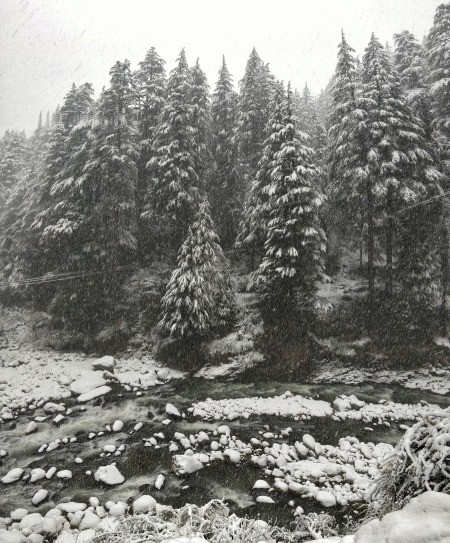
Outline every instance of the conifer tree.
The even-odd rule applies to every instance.
[[[333,79],[332,102],[329,124],[328,172],[329,178],[327,189],[330,204],[328,220],[329,226],[328,230],[332,230],[334,236],[343,237],[352,240],[358,239],[360,251],[360,259],[362,262],[362,247],[364,226],[366,222],[365,206],[362,202],[363,198],[360,176],[357,169],[361,164],[360,144],[356,130],[359,116],[365,112],[359,108],[358,97],[358,88],[359,84],[354,50],[348,44],[342,31],[341,41],[338,47],[338,59],[335,74]]]
[[[214,165],[209,184],[209,196],[219,235],[225,248],[231,248],[236,238],[244,193],[244,187],[238,171],[238,149],[235,136],[237,117],[237,95],[233,88],[233,83],[224,58],[223,60],[215,90],[213,94],[211,107],[212,115],[212,153],[214,161]]]
[[[4,203],[12,190],[18,182],[22,174],[26,164],[27,152],[27,144],[24,132],[8,131],[7,130],[1,141],[2,150],[0,156],[0,194],[1,202]]]
[[[165,242],[169,252],[180,246],[195,215],[200,201],[200,183],[195,168],[195,141],[193,125],[193,108],[191,103],[192,81],[192,75],[187,63],[184,48],[180,54],[176,66],[170,74],[167,91],[167,101],[161,113],[161,120],[158,126],[155,145],[155,155],[150,162],[150,167],[153,175],[150,192],[151,204],[146,213],[155,213],[160,223],[160,236]]]
[[[405,31],[394,35],[395,45],[395,50],[394,57],[395,67],[399,75],[401,84],[405,92],[406,97],[414,115],[422,121],[425,132],[425,136],[428,141],[431,137],[431,103],[427,81],[427,69],[423,46],[421,45],[409,31]]]
[[[432,99],[432,104],[433,126],[440,140],[442,148],[442,161],[446,172],[450,173],[450,79],[449,75],[450,67],[449,47],[450,41],[450,4],[446,3],[439,6],[436,11],[433,26],[430,31],[426,44],[426,55],[430,71],[429,75],[430,91]]]
[[[450,170],[450,60],[449,52],[450,44],[450,4],[444,3],[437,7],[432,27],[426,41],[426,56],[429,68],[429,75],[428,80],[430,87],[433,136],[438,153],[438,158],[441,170],[445,175],[442,185],[447,192],[449,188]],[[447,198],[443,203],[440,239],[441,267],[442,286],[441,317],[443,333],[447,334],[448,318],[448,298],[450,294],[450,269],[449,265],[450,255],[450,208]]]
[[[189,229],[187,237],[178,254],[178,265],[172,274],[162,301],[163,315],[158,327],[175,339],[182,339],[199,340],[205,338],[215,325],[223,326],[233,315],[234,299],[228,277],[220,271],[220,261],[224,259],[209,211],[209,206],[206,201],[201,204],[194,223]]]
[[[240,226],[236,244],[237,248],[245,248],[250,252],[253,264],[254,254],[263,252],[264,244],[267,238],[268,204],[269,197],[268,188],[271,183],[271,174],[275,155],[280,149],[281,144],[280,131],[283,126],[285,103],[285,90],[282,84],[277,84],[272,106],[272,114],[267,127],[267,136],[263,154],[259,162],[257,172],[247,196],[242,220]]]
[[[195,170],[202,188],[206,186],[207,173],[211,165],[211,157],[210,144],[211,136],[210,132],[211,122],[211,108],[209,87],[206,76],[199,64],[199,58],[191,69],[192,85],[190,98],[192,106],[192,125],[194,130],[195,152]]]
[[[274,153],[273,161],[270,167],[270,184],[267,188],[269,198],[269,216],[267,238],[265,245],[265,255],[256,275],[256,279],[261,288],[263,299],[279,312],[288,312],[295,308],[295,300],[297,294],[302,309],[313,309],[315,301],[316,282],[322,270],[325,247],[325,236],[320,226],[318,210],[323,198],[313,185],[315,170],[312,160],[312,150],[304,144],[304,135],[296,127],[297,121],[293,114],[292,93],[288,85],[286,102],[282,123],[278,131],[279,150]]]
[[[262,61],[254,47],[247,63],[244,76],[240,83],[238,130],[237,134],[239,145],[240,158],[246,184],[256,173],[257,168],[265,138],[265,130],[270,114],[269,104],[271,100],[274,82],[268,66]]]
[[[137,236],[138,246],[137,250],[139,262],[142,266],[147,258],[154,248],[154,242],[152,234],[155,226],[151,221],[151,214],[144,215],[145,208],[150,205],[148,199],[152,174],[148,166],[155,153],[155,137],[160,115],[165,103],[167,82],[166,78],[165,61],[159,56],[154,47],[150,48],[135,75],[139,101],[139,149],[138,174],[135,195],[135,202],[137,222]]]
[[[393,259],[396,244],[396,235],[400,227],[397,215],[408,203],[420,201],[437,194],[439,174],[433,166],[433,161],[425,143],[420,121],[415,118],[405,100],[397,73],[380,43],[373,34],[363,59],[363,104],[366,114],[360,128],[364,136],[366,154],[364,168],[365,173],[367,214],[369,241],[369,280],[374,281],[373,268],[375,233],[374,229],[376,217],[383,219],[383,230],[386,253],[386,292],[392,295],[394,278]],[[411,218],[408,228],[413,228],[413,222]]]

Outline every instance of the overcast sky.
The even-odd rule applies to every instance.
[[[241,78],[251,49],[255,46],[263,60],[269,63],[275,76],[301,89],[307,81],[312,93],[318,93],[327,83],[335,68],[337,47],[342,27],[350,43],[361,55],[373,31],[384,44],[395,32],[408,29],[421,40],[430,28],[436,8],[443,1],[437,0],[0,0],[0,135],[7,129],[25,129],[28,135],[35,129],[39,111],[54,110],[61,102],[73,82],[80,84],[87,81],[93,83],[97,96],[108,80],[109,69],[116,60],[130,59],[134,70],[152,45],[166,61],[168,70],[172,68],[181,48],[185,47],[189,62],[193,64],[198,56],[213,88],[223,53],[236,83]]]

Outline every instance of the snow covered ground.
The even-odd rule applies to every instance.
[[[100,362],[96,359],[87,357],[78,353],[59,353],[52,351],[37,351],[2,349],[0,353],[0,418],[7,419],[15,412],[50,401],[59,402],[72,396],[87,394],[81,401],[86,401],[97,395],[107,394],[112,388],[107,385],[118,383],[122,386],[144,390],[172,379],[180,378],[184,373],[164,367],[148,356],[141,359],[114,359],[110,357],[103,357]]]

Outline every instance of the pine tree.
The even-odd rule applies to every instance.
[[[25,168],[27,156],[27,141],[24,133],[15,131],[6,131],[1,141],[0,168],[0,210],[11,192],[17,184]]]
[[[248,193],[236,243],[237,248],[245,248],[250,252],[252,260],[252,268],[255,253],[262,253],[267,236],[268,206],[269,195],[268,188],[271,183],[271,174],[275,155],[280,149],[281,143],[280,132],[283,126],[285,102],[285,90],[282,84],[277,84],[272,106],[272,115],[266,128],[267,136],[263,154],[258,165],[258,170]]]
[[[224,259],[209,211],[209,205],[205,202],[200,205],[197,216],[179,252],[178,259],[178,266],[172,274],[162,301],[163,315],[158,327],[175,339],[190,339],[199,340],[206,337],[215,325],[222,325],[230,320],[233,311],[234,299],[231,292],[231,285],[227,277],[220,272],[220,261]],[[215,303],[216,296],[219,303]]]
[[[426,44],[426,54],[430,71],[429,75],[430,91],[432,99],[432,104],[433,126],[439,137],[442,147],[442,161],[446,172],[450,173],[450,79],[449,75],[450,67],[449,47],[450,41],[450,4],[446,3],[440,5],[437,9],[434,19],[433,27],[430,31]]]
[[[237,134],[241,163],[247,184],[256,173],[257,168],[265,138],[265,130],[270,114],[269,104],[271,100],[274,81],[268,66],[262,62],[254,47],[248,60],[244,76],[240,83],[238,130]]]
[[[302,309],[312,310],[315,300],[316,283],[323,266],[323,256],[325,249],[325,236],[319,224],[318,210],[323,198],[313,185],[315,170],[312,160],[312,150],[304,144],[303,134],[295,128],[297,122],[293,114],[292,94],[289,85],[282,124],[278,132],[280,149],[274,153],[274,160],[270,167],[270,184],[267,189],[269,197],[269,217],[267,239],[265,243],[265,255],[256,276],[266,303],[278,312],[289,312],[296,307],[295,300],[297,294]]]
[[[328,177],[327,192],[329,205],[327,217],[327,225],[329,248],[329,255],[336,260],[339,256],[339,249],[342,238],[354,242],[357,238],[360,254],[360,262],[362,266],[363,244],[363,237],[366,221],[366,215],[361,178],[358,168],[362,165],[361,147],[356,129],[360,115],[365,113],[360,108],[358,94],[359,80],[357,70],[357,64],[354,51],[347,42],[343,32],[338,49],[338,59],[335,74],[333,79],[332,98],[329,120]]]
[[[146,210],[147,214],[155,213],[160,225],[159,235],[165,242],[169,252],[180,246],[195,215],[200,201],[200,183],[195,168],[195,159],[196,155],[193,122],[193,110],[191,102],[192,82],[192,76],[187,63],[184,48],[180,54],[176,66],[171,72],[168,83],[167,96],[167,102],[162,111],[160,123],[157,130],[155,146],[155,157],[149,162],[153,176],[150,193],[152,207]]]
[[[363,103],[366,115],[360,127],[365,143],[365,169],[366,198],[369,241],[369,280],[374,283],[373,270],[375,231],[375,220],[380,217],[383,222],[383,230],[386,253],[386,293],[392,295],[394,277],[393,260],[396,243],[396,237],[401,227],[397,214],[410,203],[416,203],[438,193],[439,189],[437,182],[440,176],[433,166],[433,161],[425,143],[420,121],[414,117],[404,97],[397,73],[391,64],[385,50],[373,34],[363,59]],[[408,230],[413,228],[414,213],[409,218]]]
[[[82,120],[82,115],[86,113],[91,109],[93,102],[92,96],[94,91],[92,86],[89,82],[77,87],[74,83],[71,89],[65,98],[64,103],[60,110],[60,114],[61,120],[66,129],[71,129]]]
[[[449,53],[450,43],[450,3],[440,4],[436,11],[433,24],[426,41],[426,56],[429,68],[429,75],[428,80],[430,87],[433,136],[438,154],[441,171],[446,175],[443,186],[446,191],[449,187],[450,171],[450,61]],[[447,199],[443,205],[440,238],[441,270],[442,284],[441,316],[442,332],[447,334],[448,318],[448,299],[450,292],[450,269],[449,265],[450,255],[450,209]]]
[[[190,98],[193,110],[192,113],[192,125],[194,130],[195,152],[194,160],[195,162],[195,170],[202,188],[206,186],[207,173],[210,168],[212,159],[211,155],[210,146],[211,109],[209,87],[206,76],[199,64],[199,58],[191,69],[192,85]]]
[[[404,31],[394,35],[395,45],[395,50],[394,57],[395,67],[399,75],[401,84],[405,92],[407,100],[415,116],[419,118],[422,122],[425,130],[425,138],[431,139],[431,103],[427,81],[427,69],[423,46],[421,45],[409,31]]]
[[[213,96],[211,108],[212,114],[212,153],[214,161],[214,166],[209,185],[209,196],[220,239],[226,249],[232,247],[236,238],[244,193],[244,187],[238,171],[238,149],[235,136],[237,117],[237,95],[233,89],[233,83],[224,58],[219,76]]]
[[[148,200],[150,184],[152,174],[148,166],[155,153],[155,138],[160,115],[165,104],[167,84],[165,66],[165,61],[159,56],[153,46],[147,53],[145,59],[140,63],[140,67],[135,76],[138,91],[139,103],[139,150],[138,175],[135,196],[135,200],[137,223],[138,259],[142,266],[154,248],[154,241],[151,236],[155,226],[150,219],[150,215],[144,215],[145,208],[150,205]]]

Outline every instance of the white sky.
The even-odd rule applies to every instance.
[[[431,27],[435,10],[442,0],[0,0],[0,135],[7,129],[25,129],[28,135],[35,129],[40,110],[54,110],[61,102],[73,82],[80,84],[87,81],[93,83],[97,95],[109,79],[108,71],[116,60],[130,59],[134,69],[153,45],[166,61],[168,70],[172,68],[180,50],[184,45],[190,64],[198,58],[213,88],[223,53],[236,83],[242,77],[247,59],[253,46],[279,79],[292,82],[294,87],[302,88],[307,81],[312,93],[318,93],[327,83],[335,68],[337,47],[342,27],[349,42],[361,56],[373,30],[383,43],[391,41],[393,33],[408,29],[421,40]]]

